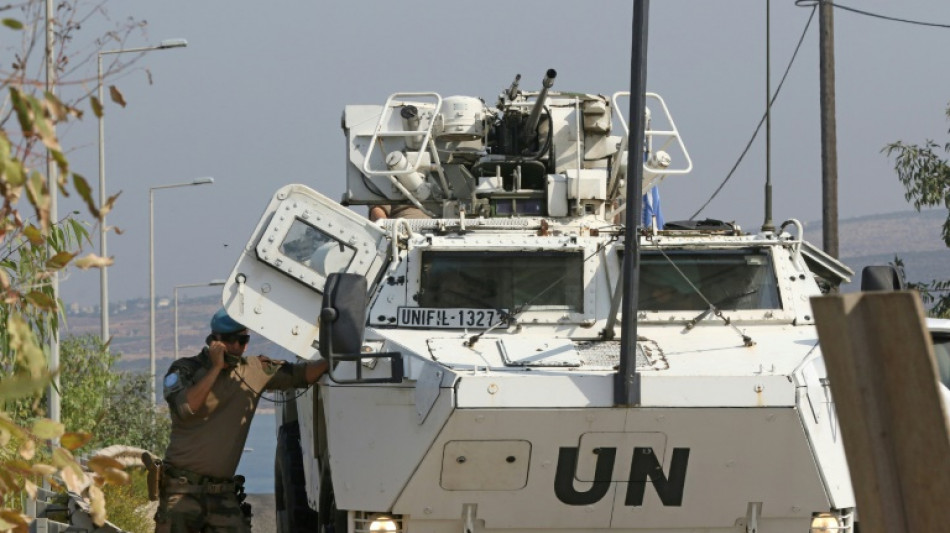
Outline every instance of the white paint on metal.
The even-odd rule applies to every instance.
[[[425,364],[421,373],[414,387],[415,393],[415,401],[416,413],[418,417],[418,423],[423,423],[434,405],[437,398],[438,398],[444,372],[439,365],[433,364]]]
[[[432,455],[430,448],[454,408],[451,392],[443,389],[424,422],[419,424],[412,387],[352,386],[325,386],[323,392],[332,480],[338,508],[347,509],[388,510],[405,487],[406,483],[424,457]],[[436,454],[441,458],[441,446]]]
[[[529,462],[531,453],[531,443],[525,440],[460,440],[447,442],[444,447],[440,487],[449,491],[507,491],[520,490],[526,486],[528,479]]]
[[[323,284],[327,271],[309,267],[312,256],[295,258],[280,250],[280,245],[288,235],[296,222],[332,238],[338,247],[355,250],[355,254],[345,268],[347,272],[359,273],[373,280],[383,267],[388,242],[384,230],[322,195],[302,185],[291,185],[281,189],[274,197],[231,273],[224,288],[223,303],[229,314],[240,323],[299,356],[310,359],[318,355],[314,343],[318,333],[318,318]]]
[[[431,448],[440,452],[426,455],[392,509],[395,513],[432,520],[457,520],[462,506],[475,501],[486,528],[580,531],[598,529],[688,531],[701,522],[707,531],[735,531],[736,522],[746,516],[748,501],[775,502],[763,506],[759,524],[763,531],[807,531],[811,516],[807,509],[827,508],[829,504],[821,488],[821,481],[794,408],[763,409],[686,409],[677,409],[521,410],[513,409],[479,410],[457,409]],[[603,498],[587,506],[566,505],[557,499],[553,490],[561,449],[578,447],[584,434],[599,434],[601,448],[609,445],[616,450],[616,457],[631,457],[635,447],[659,445],[657,439],[665,438],[666,451],[658,455],[663,472],[669,472],[673,447],[690,449],[682,506],[663,506],[650,483],[645,488],[643,506],[626,506],[629,470],[616,461],[612,467],[610,488]],[[527,485],[518,491],[448,491],[439,486],[444,457],[441,451],[451,441],[484,440],[489,433],[494,441],[526,440],[532,443]],[[578,470],[590,472],[598,456],[591,453],[579,453]],[[591,485],[575,480],[576,490],[585,490]],[[611,442],[606,438],[613,433],[618,437]]]

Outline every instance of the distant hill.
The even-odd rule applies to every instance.
[[[112,336],[111,347],[114,353],[122,354],[118,365],[121,369],[138,370],[148,369],[150,349],[150,320],[147,299],[135,300],[111,304],[110,332]],[[179,357],[196,355],[203,347],[209,331],[210,318],[221,306],[220,295],[180,299],[178,309]],[[156,374],[161,377],[175,357],[175,347],[174,306],[166,303],[168,299],[157,299],[156,320]],[[99,336],[101,329],[101,318],[97,307],[83,310],[74,310],[68,314],[63,336],[90,334]],[[248,354],[264,353],[271,357],[292,360],[293,355],[262,337],[254,336],[249,346]]]
[[[861,269],[866,265],[887,264],[897,255],[904,261],[909,281],[926,281],[950,278],[950,252],[941,239],[941,227],[946,217],[946,210],[935,209],[919,213],[912,211],[869,216],[839,221],[839,246],[841,259],[856,272],[853,281],[842,289],[846,292],[859,290]],[[120,367],[139,370],[148,368],[149,346],[149,327],[148,298],[143,298],[111,305],[113,315],[110,320],[113,350],[121,354]],[[193,355],[203,347],[210,317],[220,306],[219,295],[197,298],[186,298],[179,301],[179,352],[181,356]],[[161,376],[175,357],[174,324],[174,307],[163,297],[156,313],[156,373]],[[68,314],[64,335],[100,334],[100,317],[96,308],[81,309],[75,308]],[[293,359],[293,355],[256,335],[250,343],[249,353],[264,353],[274,358]],[[822,239],[821,222],[811,222],[804,225],[805,240],[820,247]]]
[[[842,257],[858,257],[878,254],[890,251],[911,252],[944,251],[948,250],[941,239],[941,227],[947,216],[947,211],[943,209],[931,209],[920,212],[909,211],[859,217],[839,221],[839,246]],[[822,224],[818,221],[805,224],[806,240],[820,244]]]
[[[950,278],[950,249],[944,245],[941,235],[941,229],[948,212],[942,209],[931,209],[919,213],[914,211],[900,212],[848,219],[839,221],[839,245],[840,259],[855,271],[854,281],[843,288],[847,292],[859,290],[861,269],[869,265],[884,265],[893,261],[895,256],[900,257],[904,263],[908,280],[914,282],[928,282],[932,280]],[[822,222],[805,223],[805,239],[815,245],[822,246]]]

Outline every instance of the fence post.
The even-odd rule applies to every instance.
[[[933,348],[925,323],[923,308],[917,292],[901,291],[850,294],[818,297],[811,299],[821,347],[830,382],[854,489],[862,533],[911,533],[946,530],[946,508],[950,499],[950,430],[940,391]]]

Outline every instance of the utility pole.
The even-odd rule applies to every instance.
[[[637,316],[639,292],[639,229],[643,207],[643,164],[645,125],[649,0],[635,0],[633,8],[630,105],[630,127],[628,133],[628,181],[626,199],[623,270],[622,274],[623,296],[621,326],[621,351],[618,372],[615,376],[614,397],[614,406],[638,406],[641,399],[641,377],[636,368],[637,332]]]
[[[836,259],[839,255],[838,227],[837,166],[835,102],[835,73],[833,11],[834,7],[831,3],[823,1],[819,3],[820,96],[822,197],[822,212],[823,246],[824,251]]]

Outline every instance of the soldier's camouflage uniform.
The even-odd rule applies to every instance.
[[[242,454],[252,419],[263,390],[284,390],[295,387],[306,387],[305,363],[291,364],[258,356],[245,357],[235,366],[221,371],[204,404],[195,412],[187,404],[186,390],[202,378],[211,367],[210,356],[206,347],[198,356],[180,359],[172,364],[164,379],[164,396],[169,406],[172,423],[171,439],[165,457],[165,466],[156,521],[156,533],[173,533],[222,531],[245,532],[250,530],[250,517],[245,517],[235,491],[234,475]]]

